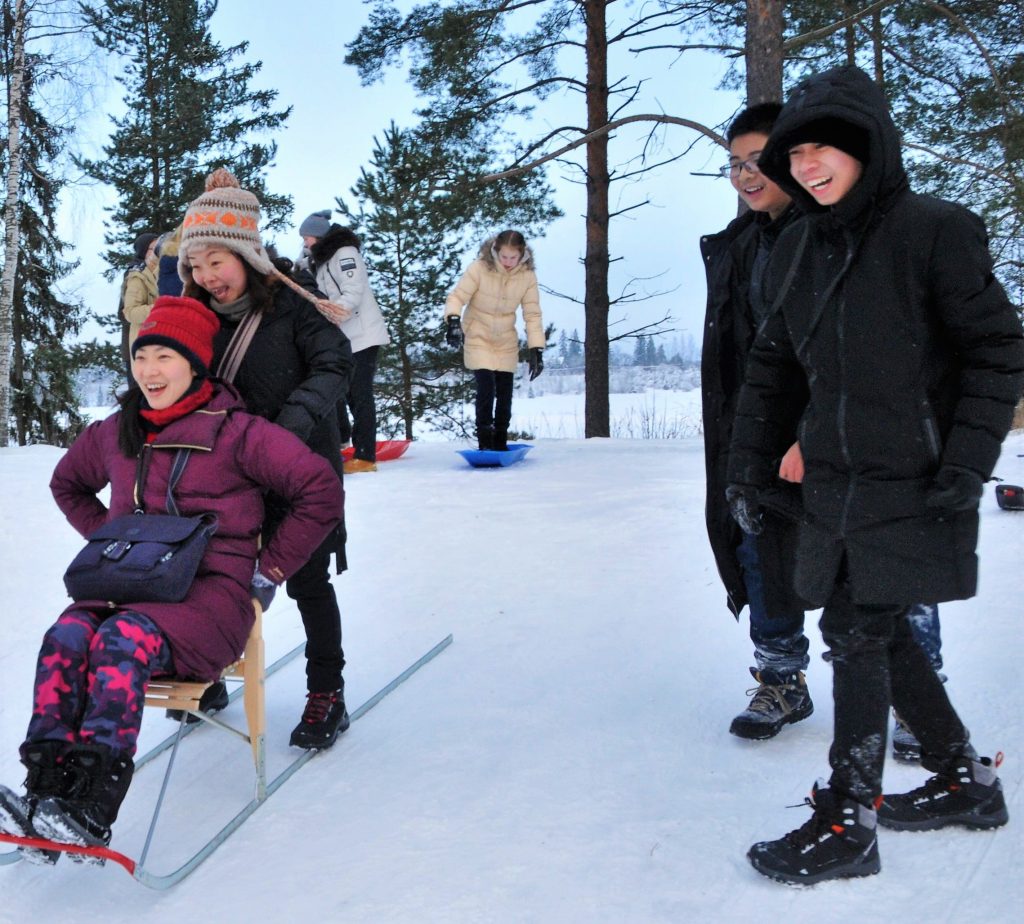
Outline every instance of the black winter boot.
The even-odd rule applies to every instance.
[[[915,763],[919,761],[921,756],[921,745],[909,727],[899,714],[893,709],[894,724],[891,741],[892,745],[892,754],[895,760]]]
[[[203,693],[199,702],[199,711],[205,714],[212,715],[226,708],[229,703],[229,695],[226,683],[222,681],[215,681]],[[180,722],[184,714],[186,724],[194,724],[200,722],[200,718],[190,712],[186,714],[183,710],[169,709],[165,713],[167,719]]]
[[[40,800],[33,817],[34,826],[43,836],[59,842],[92,846],[106,846],[111,840],[111,829],[131,782],[134,766],[130,757],[102,745],[74,745],[66,757],[68,787],[65,795]],[[69,854],[69,858],[78,862],[105,862],[83,855]]]
[[[747,856],[754,868],[767,877],[790,884],[809,885],[830,879],[868,876],[878,873],[881,867],[877,848],[875,811],[830,789],[819,790],[815,784],[810,798],[804,801],[814,809],[812,817],[800,828],[775,841],[755,843],[750,849]]]
[[[32,816],[40,799],[63,795],[67,787],[64,758],[69,747],[68,743],[60,741],[44,741],[40,742],[25,742],[20,749],[21,759],[27,770],[25,785],[25,795],[21,796],[0,785],[0,831],[23,837],[40,837],[32,823]],[[60,852],[24,847],[18,849],[26,861],[40,865],[53,865],[59,858]]]
[[[730,733],[742,738],[758,740],[771,738],[778,734],[785,724],[795,723],[813,714],[813,704],[802,673],[798,671],[788,675],[782,675],[770,670],[760,671],[750,667],[751,674],[759,684],[757,688],[746,691],[752,698],[746,709],[734,718],[730,726]]]
[[[507,451],[508,447],[507,440],[508,436],[508,432],[507,428],[496,428],[494,435],[494,443],[493,448],[498,451]]]
[[[291,734],[289,746],[320,750],[327,749],[333,745],[338,735],[348,729],[350,721],[345,704],[343,687],[336,691],[321,693],[308,693],[306,706],[302,718]]]
[[[494,449],[495,432],[493,426],[482,426],[477,428],[478,450],[490,450]]]
[[[995,760],[962,756],[949,763],[921,786],[904,794],[886,795],[878,813],[878,823],[891,829],[916,831],[932,830],[954,825],[961,825],[971,829],[989,829],[1006,825],[1008,813],[1000,781],[995,771],[1001,760],[1000,753]],[[921,762],[929,769],[936,769],[926,758]]]

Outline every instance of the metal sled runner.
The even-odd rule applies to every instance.
[[[255,771],[255,793],[253,798],[216,834],[178,868],[166,874],[155,874],[145,867],[180,741],[200,724],[186,724],[184,715],[176,732],[135,762],[137,769],[170,747],[171,754],[142,852],[138,860],[110,848],[65,844],[37,838],[25,838],[0,832],[0,841],[26,847],[33,847],[101,858],[118,864],[145,886],[160,890],[169,888],[187,877],[245,822],[283,784],[319,752],[315,750],[305,751],[271,779],[266,779],[264,679],[296,656],[305,647],[301,644],[265,670],[261,625],[262,615],[257,604],[256,621],[242,658],[224,671],[224,679],[242,679],[243,687],[232,693],[231,700],[241,694],[244,698],[248,731],[236,729],[217,718],[198,712],[199,699],[209,684],[158,679],[147,688],[146,705],[181,710],[207,723],[242,737],[252,748]],[[452,643],[450,634],[352,712],[350,720],[355,723],[386,696]],[[14,863],[21,858],[17,850],[0,855],[0,865]]]

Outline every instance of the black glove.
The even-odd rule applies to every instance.
[[[250,585],[250,593],[259,603],[263,611],[268,610],[276,593],[277,585],[272,581],[261,573],[257,564]]]
[[[538,377],[542,372],[544,367],[543,358],[543,352],[542,348],[530,348],[528,361],[529,365],[529,380],[532,381]]]
[[[950,511],[968,511],[976,508],[983,493],[983,481],[980,475],[972,470],[953,465],[944,465],[937,471],[933,486],[928,492],[925,503],[928,507],[944,509]]]
[[[763,528],[763,510],[759,501],[757,489],[752,486],[732,484],[726,488],[726,498],[729,504],[731,514],[744,533],[753,536],[761,535]]]
[[[448,346],[454,349],[458,349],[462,347],[464,341],[464,337],[459,316],[455,315],[450,315],[447,319],[447,326],[445,336],[446,342]]]

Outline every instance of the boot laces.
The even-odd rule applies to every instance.
[[[941,795],[961,790],[961,779],[954,773],[937,774],[929,778],[920,786],[904,794],[903,799],[914,802],[930,801]]]
[[[796,692],[800,686],[796,683],[786,683],[774,685],[761,681],[758,687],[747,690],[745,695],[754,697],[748,705],[748,711],[767,714],[778,708],[785,716],[792,712],[792,707],[785,695],[788,692]]]
[[[48,794],[61,792],[65,784],[66,770],[64,763],[55,764],[33,765],[29,767],[25,782],[25,788],[30,793]]]
[[[68,761],[66,771],[67,786],[66,795],[70,800],[83,802],[88,799],[96,777],[88,768],[79,766],[77,762]]]
[[[834,827],[832,821],[815,803],[811,797],[805,797],[803,802],[797,807],[806,805],[812,809],[812,815],[805,823],[795,830],[785,835],[785,839],[796,848],[802,850],[820,841],[826,832],[834,833]]]
[[[309,724],[316,724],[325,721],[332,707],[337,700],[337,691],[322,693],[308,693],[307,702],[303,713],[302,721]]]

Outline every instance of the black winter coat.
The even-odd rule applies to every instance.
[[[993,274],[984,227],[977,217],[958,205],[910,192],[902,164],[899,139],[880,90],[862,71],[846,66],[812,77],[797,87],[784,108],[760,160],[762,170],[808,209],[808,215],[784,233],[773,254],[768,287],[782,306],[763,328],[751,352],[732,442],[729,480],[762,487],[770,482],[773,461],[797,421],[790,398],[795,389],[809,388],[809,403],[799,418],[798,434],[807,472],[802,487],[809,522],[801,527],[797,566],[797,590],[816,605],[828,601],[845,558],[853,599],[862,604],[932,603],[969,597],[976,592],[978,511],[953,513],[924,505],[940,465],[964,466],[986,479],[990,476],[1024,382],[1024,345],[1019,318]],[[788,174],[788,139],[799,125],[825,117],[839,118],[868,132],[869,154],[861,178],[842,201],[830,208],[819,208]]]
[[[352,354],[347,338],[318,312],[314,306],[286,287],[280,286],[275,289],[273,310],[264,315],[234,379],[234,384],[243,397],[249,412],[277,423],[297,436],[316,453],[328,461],[341,480],[343,475],[336,405],[346,391],[353,366]],[[221,328],[215,338],[212,368],[216,368],[238,324],[220,315]],[[343,521],[325,543],[337,557],[338,572],[345,569],[345,530]],[[271,495],[267,500],[267,530],[270,534],[283,516],[283,503]]]
[[[790,207],[776,222],[769,224],[768,216],[748,210],[719,233],[702,237],[700,244],[707,275],[707,298],[701,366],[703,420],[706,473],[706,527],[717,567],[727,593],[727,607],[738,617],[748,600],[737,551],[743,535],[731,516],[725,497],[729,449],[737,403],[745,372],[746,359],[756,334],[756,322],[748,297],[754,260],[763,233],[773,238],[794,220],[797,212]],[[770,512],[766,517],[766,529],[757,540],[759,561],[764,575],[767,606],[770,612],[789,612],[806,608],[795,593],[793,571],[796,542],[796,523],[791,519]],[[776,479],[775,490],[799,509],[798,490]]]

